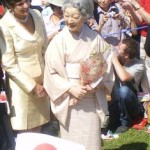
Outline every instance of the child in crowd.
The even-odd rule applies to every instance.
[[[114,46],[118,46],[118,45],[121,41],[123,39],[126,37],[124,33],[122,33],[122,30],[130,27],[130,22],[126,19],[126,15],[124,12],[123,8],[117,3],[111,2],[111,0],[98,0],[96,6],[95,4],[94,17],[97,23],[97,26],[95,27],[95,31],[96,29],[108,43]]]
[[[63,4],[63,1],[61,0],[49,0],[50,6],[51,10],[52,9],[51,13],[50,13],[47,15],[43,15],[43,17],[46,29],[48,40],[51,41],[54,36],[62,29],[64,25],[63,14],[62,8]]]

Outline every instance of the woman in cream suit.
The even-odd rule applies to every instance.
[[[49,121],[49,110],[50,106],[49,105],[49,101],[46,95],[46,93],[42,85],[43,83],[44,56],[45,50],[47,46],[47,41],[46,34],[43,22],[40,16],[40,13],[30,9],[30,0],[7,0],[8,5],[10,9],[9,9],[1,20],[1,26],[3,33],[3,37],[4,41],[2,46],[1,44],[2,54],[2,61],[4,69],[8,75],[9,93],[9,97],[11,104],[11,120],[12,126],[14,130],[23,131],[39,131],[41,126]]]

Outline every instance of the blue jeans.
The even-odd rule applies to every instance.
[[[125,85],[120,87],[116,86],[115,85],[112,91],[112,99],[110,103],[109,104],[108,109],[109,107],[110,122],[109,127],[115,127],[113,128],[120,126],[120,125],[124,126],[128,126],[128,127],[132,125],[133,123],[133,119],[138,116],[139,112],[139,104],[137,96],[135,91],[129,86],[128,86]]]

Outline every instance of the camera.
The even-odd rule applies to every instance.
[[[111,8],[111,11],[106,14],[107,17],[112,18],[117,14],[119,13],[119,10],[117,6],[115,5],[114,4]]]
[[[115,16],[116,12],[112,11],[113,12],[110,12],[106,14],[107,16],[107,17],[111,18]]]

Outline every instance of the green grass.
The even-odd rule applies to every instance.
[[[132,129],[131,129],[128,131],[122,134],[120,134],[118,139],[109,140],[108,142],[108,140],[104,140],[103,143],[103,150],[150,150],[150,134],[146,133],[145,131],[147,128],[144,130],[140,131]]]

